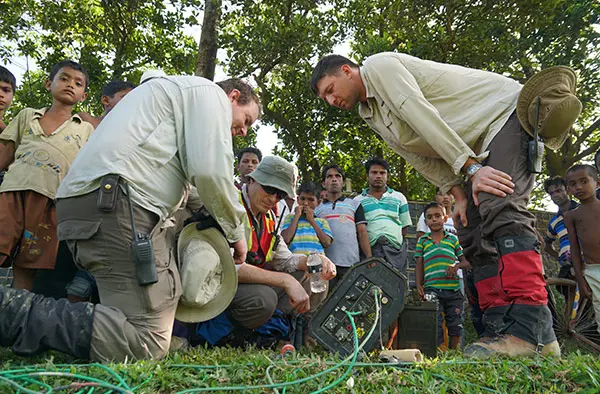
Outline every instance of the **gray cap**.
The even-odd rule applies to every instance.
[[[253,172],[247,175],[263,186],[269,186],[285,192],[289,197],[293,198],[297,197],[295,193],[297,176],[297,167],[279,156],[265,156]]]

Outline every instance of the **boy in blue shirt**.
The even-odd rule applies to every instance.
[[[302,183],[299,189],[298,204],[294,214],[290,214],[286,216],[282,225],[282,230],[281,235],[292,253],[308,255],[312,253],[324,254],[324,249],[330,246],[333,241],[331,230],[326,220],[315,217],[314,210],[320,202],[319,198],[320,192],[317,185],[313,182]]]

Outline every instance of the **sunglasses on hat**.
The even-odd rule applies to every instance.
[[[282,200],[282,199],[286,198],[287,195],[288,194],[276,188],[269,186],[261,185],[262,188],[267,194],[272,195],[277,195],[278,200]]]

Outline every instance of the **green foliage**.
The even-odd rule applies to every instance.
[[[344,169],[355,190],[359,190],[367,181],[362,164],[371,156],[383,156],[391,163],[390,186],[409,193],[412,198],[420,198],[433,194],[432,189],[422,177],[407,169],[406,163],[389,149],[364,123],[355,112],[342,113],[319,102],[308,87],[312,66],[320,56],[329,52],[346,37],[340,29],[340,13],[336,8],[319,3],[292,1],[284,3],[261,1],[257,2],[235,2],[225,7],[220,38],[221,48],[226,50],[229,59],[224,65],[231,75],[252,76],[258,85],[264,108],[263,122],[274,127],[282,145],[274,152],[298,163],[301,179],[319,181],[322,166],[335,162]]]
[[[184,27],[198,24],[197,16],[201,1],[127,0],[123,1],[101,0],[78,0],[56,1],[32,0],[6,0],[0,4],[0,41],[3,45],[0,50],[0,60],[6,60],[13,56],[22,56],[32,60],[39,68],[40,72],[26,74],[22,91],[17,93],[14,110],[28,106],[39,107],[41,102],[47,104],[49,100],[43,88],[44,77],[52,65],[65,58],[71,58],[82,64],[90,74],[89,97],[81,108],[96,114],[103,113],[99,103],[101,87],[111,80],[122,79],[137,83],[143,71],[149,68],[160,68],[169,73],[191,74],[194,68],[196,48],[195,39],[184,34]]]
[[[433,188],[397,155],[390,151],[354,112],[343,112],[318,102],[307,86],[312,67],[321,55],[332,51],[342,42],[350,44],[354,57],[362,60],[369,55],[383,51],[401,51],[426,59],[493,71],[523,81],[539,70],[557,64],[566,64],[576,69],[579,75],[578,94],[584,104],[584,111],[570,141],[559,152],[548,152],[546,166],[549,174],[562,173],[570,165],[589,153],[600,137],[595,119],[600,118],[600,58],[596,55],[600,43],[600,5],[592,0],[539,0],[534,2],[514,0],[508,2],[453,0],[391,2],[380,0],[335,0],[330,3],[255,1],[237,1],[225,7],[222,27],[221,46],[229,55],[223,66],[233,75],[253,76],[258,84],[265,107],[265,123],[274,126],[282,144],[276,153],[297,161],[302,178],[319,180],[320,167],[334,161],[346,170],[356,191],[367,181],[361,164],[373,155],[382,156],[391,163],[390,185],[405,192],[410,199],[432,198]]]
[[[349,46],[354,57],[360,60],[380,51],[401,51],[426,59],[494,71],[523,81],[540,69],[558,64],[566,64],[576,69],[579,77],[578,95],[584,104],[583,112],[572,136],[558,152],[547,152],[546,175],[562,174],[570,165],[591,155],[600,145],[600,55],[600,3],[594,0],[512,0],[501,2],[490,0],[409,0],[405,1],[357,0],[306,1],[236,0],[223,4],[218,44],[226,56],[220,60],[228,74],[253,79],[259,89],[264,108],[263,124],[274,128],[282,143],[275,152],[297,162],[302,179],[319,180],[321,166],[335,161],[345,169],[356,192],[367,182],[362,165],[372,155],[382,156],[391,163],[389,183],[406,194],[409,199],[431,199],[434,188],[392,151],[365,125],[356,112],[341,112],[317,100],[307,86],[313,64],[323,55]],[[47,106],[51,99],[42,85],[50,65],[67,56],[81,62],[90,72],[89,99],[78,108],[100,115],[99,93],[102,86],[111,79],[125,79],[137,82],[144,69],[160,67],[169,73],[191,74],[194,69],[197,48],[193,38],[183,33],[187,27],[199,24],[203,0],[70,0],[60,1],[26,0],[6,0],[0,3],[0,62],[15,56],[24,56],[39,66],[40,71],[26,75],[9,117],[24,106]],[[255,140],[235,139],[235,149],[254,144]]]
[[[583,111],[570,138],[561,149],[555,152],[547,151],[546,167],[549,175],[562,175],[568,167],[593,153],[600,145],[600,57],[597,52],[600,45],[600,3],[593,0],[540,0],[532,2],[525,0],[498,1],[440,0],[431,1],[413,0],[398,2],[389,2],[378,0],[342,0],[339,7],[346,7],[345,17],[346,27],[353,33],[352,48],[355,56],[361,60],[370,55],[384,51],[400,51],[425,59],[456,64],[503,74],[522,82],[539,70],[555,65],[567,65],[575,69],[579,77],[577,93],[583,104]]]

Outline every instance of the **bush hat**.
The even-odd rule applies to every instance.
[[[279,156],[265,156],[258,165],[255,170],[248,175],[258,183],[264,186],[269,186],[285,192],[289,197],[293,198],[297,197],[295,193],[297,176],[297,170],[295,166]]]
[[[536,119],[536,98],[540,96],[540,104],[538,124],[538,135],[544,138],[544,142],[547,147],[554,150],[560,148],[567,138],[573,124],[581,112],[582,107],[581,103],[575,95],[576,81],[576,75],[572,68],[564,66],[555,66],[543,70],[536,74],[526,82],[520,93],[517,104],[517,116],[522,126],[529,134],[533,136]]]
[[[177,244],[179,267],[182,286],[182,295],[179,301],[175,316],[177,320],[184,322],[200,322],[209,320],[217,316],[229,306],[237,290],[238,281],[236,268],[228,242],[222,234],[215,228],[197,230],[196,223],[189,223],[180,233]]]

